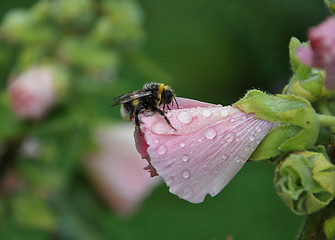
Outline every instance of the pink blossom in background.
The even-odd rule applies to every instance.
[[[95,135],[95,139],[98,148],[96,152],[92,153],[85,161],[85,165],[97,189],[109,206],[119,214],[124,216],[128,216],[135,213],[141,203],[159,182],[159,179],[152,179],[143,168],[148,164],[141,157],[136,150],[133,137],[133,132],[134,126],[130,123],[125,124],[117,124],[110,126],[103,127],[97,130]]]
[[[328,89],[335,89],[335,17],[331,17],[319,25],[310,29],[308,33],[308,39],[310,42],[310,47],[303,46],[297,49],[297,55],[300,60],[307,65],[322,68],[326,70],[326,74],[325,85]]]
[[[52,72],[50,68],[46,67],[33,67],[10,81],[8,88],[11,105],[14,112],[17,116],[23,119],[36,120],[41,119],[54,104],[56,100],[56,91],[55,80]]]
[[[152,175],[158,174],[166,183],[170,187],[170,191],[181,198],[193,203],[201,203],[207,194],[214,196],[220,192],[223,188],[235,175],[249,158],[252,153],[267,133],[274,125],[267,121],[253,118],[253,114],[247,115],[239,109],[230,106],[226,107],[181,98],[177,98],[180,108],[168,111],[166,115],[169,119],[175,130],[168,125],[162,116],[158,114],[150,115],[145,113],[140,115],[141,131],[135,130],[135,137],[137,148],[141,155],[148,160],[149,164],[147,168],[151,170]]]

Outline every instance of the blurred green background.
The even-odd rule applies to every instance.
[[[134,48],[124,49],[118,46],[119,60],[113,80],[92,81],[90,76],[72,86],[70,97],[43,121],[35,124],[15,120],[14,116],[8,117],[9,112],[2,109],[2,117],[11,130],[0,138],[1,146],[21,135],[32,135],[40,137],[52,151],[64,151],[64,156],[43,162],[43,171],[40,162],[27,163],[17,156],[12,166],[28,182],[32,179],[30,187],[24,190],[23,203],[27,194],[39,192],[41,182],[50,180],[50,172],[61,171],[64,184],[57,188],[44,186],[48,206],[51,210],[55,225],[51,230],[38,224],[27,224],[15,215],[16,194],[0,195],[0,239],[166,239],[225,239],[231,234],[234,239],[279,239],[296,239],[305,217],[294,215],[277,196],[273,184],[274,167],[269,163],[247,163],[227,187],[215,198],[207,197],[204,203],[195,205],[182,200],[168,192],[168,188],[163,183],[145,200],[137,213],[128,219],[120,217],[107,207],[97,194],[78,159],[84,157],[89,146],[91,133],[99,123],[115,123],[121,120],[118,109],[109,109],[111,99],[123,93],[142,88],[144,83],[153,81],[168,83],[179,96],[226,105],[236,102],[249,89],[254,88],[279,94],[291,75],[288,57],[288,42],[293,35],[304,41],[307,29],[326,18],[328,13],[322,1],[261,0],[252,2],[240,0],[182,0],[176,1],[154,0],[139,0],[138,4],[144,15],[144,37]],[[17,57],[22,49],[8,43],[3,44],[1,50],[10,52],[0,59],[1,93],[5,94],[9,73],[18,68]],[[30,0],[1,0],[0,19],[15,7],[28,8],[37,1]],[[27,218],[38,219],[41,211],[27,212]],[[86,78],[83,73],[72,73],[75,78]],[[23,208],[29,208],[34,205],[22,203]],[[70,142],[73,146],[68,150]]]

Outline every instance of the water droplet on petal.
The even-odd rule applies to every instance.
[[[188,112],[180,112],[177,116],[177,118],[181,123],[188,124],[192,122],[192,115]]]
[[[205,137],[210,140],[213,139],[216,135],[216,130],[214,128],[210,128],[208,129],[207,129],[205,133]]]
[[[165,181],[168,186],[171,186],[174,182],[174,181],[173,177],[168,177]]]
[[[158,139],[154,139],[153,143],[154,142],[156,144],[160,143],[159,142],[159,140]]]
[[[255,140],[255,136],[253,135],[252,135],[249,137],[250,141],[254,141]]]
[[[171,132],[171,128],[165,121],[163,122],[158,122],[154,124],[153,125],[151,129],[154,133],[159,134],[164,134],[169,132],[170,130]]]
[[[224,160],[227,159],[228,155],[227,157],[227,154],[223,154],[222,157]]]
[[[212,115],[212,114],[211,110],[208,109],[204,109],[202,112],[202,114],[204,117],[208,117]]]
[[[242,162],[243,162],[241,157],[238,155],[237,157],[236,155],[235,161],[239,163]]]
[[[149,117],[153,116],[154,112],[150,111],[144,111],[143,114],[145,117]]]
[[[202,138],[199,138],[198,141],[200,143],[203,141]]]
[[[262,131],[262,127],[260,126],[256,126],[255,129],[256,132],[259,133]]]
[[[228,115],[228,111],[224,109],[220,111],[220,115],[223,117],[229,116]]]
[[[186,169],[182,171],[181,175],[184,179],[188,179],[189,178],[191,174],[189,170]]]
[[[187,162],[189,159],[188,154],[187,156],[186,154],[182,156],[182,161]]]
[[[160,145],[156,150],[159,155],[162,155],[166,153],[167,149],[168,148],[164,145]]]
[[[183,198],[187,198],[186,199],[191,197],[193,195],[193,191],[189,188],[186,188],[183,192]]]
[[[230,142],[234,141],[236,136],[234,132],[231,131],[229,132],[224,136],[224,140],[228,142]]]
[[[183,142],[182,141],[179,145],[181,146],[179,147],[183,147],[181,148],[185,147],[186,144]]]

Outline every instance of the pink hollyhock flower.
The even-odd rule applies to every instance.
[[[50,68],[46,67],[33,67],[20,75],[10,82],[8,88],[11,105],[13,110],[16,115],[23,119],[36,120],[41,119],[54,104],[56,100],[56,88],[54,76]]]
[[[170,188],[170,191],[181,198],[193,203],[201,203],[207,194],[214,196],[220,192],[223,188],[235,175],[245,163],[267,133],[274,126],[270,122],[254,118],[252,114],[248,115],[234,107],[209,104],[188,99],[177,98],[180,108],[171,110],[166,114],[175,130],[158,114],[150,115],[145,113],[140,115],[141,131],[135,130],[135,137],[137,148],[143,158],[147,159],[149,163],[148,168],[153,176],[158,173]]]
[[[325,84],[328,89],[335,89],[335,17],[331,17],[319,25],[310,29],[308,33],[308,38],[310,42],[311,47],[303,46],[297,49],[297,55],[300,60],[307,65],[311,66],[318,67],[325,69],[327,73],[325,81]]]
[[[109,206],[121,215],[130,215],[135,213],[141,203],[159,182],[159,179],[152,179],[143,169],[146,165],[146,161],[142,160],[137,152],[132,140],[133,125],[129,123],[109,126],[98,129],[95,136],[96,142],[98,146],[98,150],[85,160],[85,164],[98,190]]]

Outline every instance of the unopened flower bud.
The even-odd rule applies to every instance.
[[[297,49],[297,55],[300,60],[307,65],[324,69],[326,70],[326,74],[325,85],[328,89],[335,90],[335,17],[331,17],[319,25],[312,28],[310,30],[308,33],[308,38],[310,42],[310,48],[306,46]]]
[[[335,166],[331,163],[329,161],[323,153],[307,151],[297,152],[290,155],[281,163],[276,167],[275,181],[275,185],[278,194],[282,199],[290,208],[294,212],[297,214],[310,214],[317,211],[325,206],[334,198],[335,190]]]
[[[64,89],[66,85],[66,80],[62,74],[55,69],[49,66],[40,66],[31,68],[14,79],[10,81],[8,88],[9,96],[12,108],[12,109],[17,116],[23,119],[32,120],[38,120],[44,117],[49,110],[60,100],[60,96],[64,95]]]

